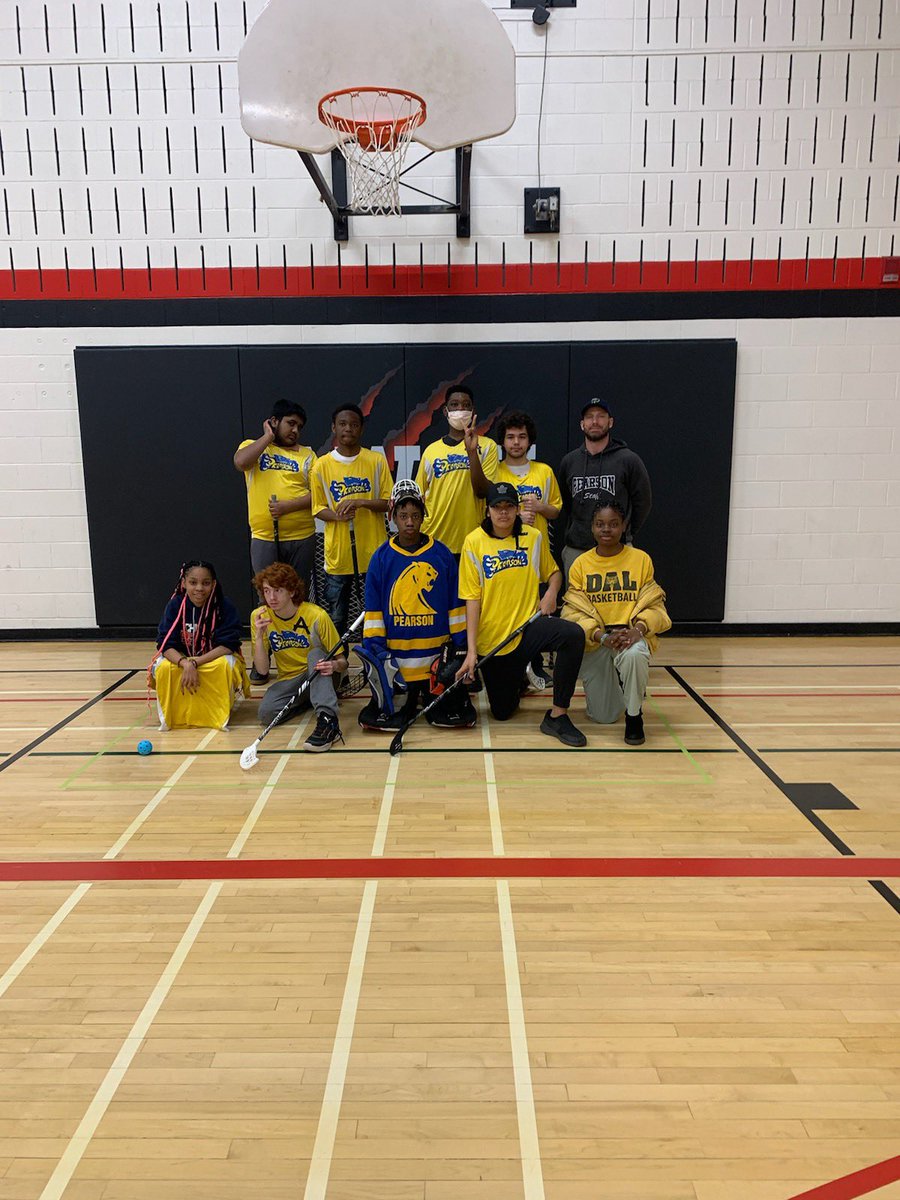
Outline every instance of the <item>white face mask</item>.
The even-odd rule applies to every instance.
[[[447,413],[448,421],[451,427],[456,430],[465,430],[470,424],[473,414],[471,410],[454,410]]]

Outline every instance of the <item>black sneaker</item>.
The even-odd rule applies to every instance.
[[[549,709],[541,722],[540,729],[542,733],[556,738],[566,745],[572,747],[584,747],[588,743],[585,735],[575,727],[568,715],[564,713],[557,717],[552,717]]]
[[[268,672],[264,675],[258,672],[254,665],[251,664],[251,668],[249,674],[249,678],[252,683],[259,683],[268,681],[269,676]]]
[[[642,716],[642,711],[633,716],[626,713],[625,720],[625,731],[624,740],[626,744],[636,746],[644,744],[645,740],[644,730]]]
[[[315,729],[304,744],[304,750],[319,753],[328,751],[336,740],[344,741],[337,718],[332,713],[325,711],[320,711],[318,715]]]

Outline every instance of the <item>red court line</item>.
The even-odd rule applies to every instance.
[[[839,858],[717,858],[485,857],[407,858],[307,858],[220,860],[57,860],[0,862],[0,882],[39,881],[120,881],[217,879],[354,879],[425,878],[430,879],[483,878],[822,878],[879,879],[900,877],[900,857],[865,858],[848,856]]]
[[[793,1196],[789,1200],[854,1200],[884,1186],[900,1180],[900,1156],[897,1156]]]

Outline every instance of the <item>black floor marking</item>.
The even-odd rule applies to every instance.
[[[82,705],[76,710],[4,760],[0,765],[0,771],[4,770],[26,755],[36,747],[84,713],[138,673],[138,669],[132,669],[122,676],[115,682]]]
[[[698,705],[788,799],[797,809],[843,856],[855,856],[855,852],[834,833],[813,811],[814,806],[825,809],[856,808],[839,790],[831,785],[785,783],[703,698],[673,668],[667,667],[668,672],[684,689]],[[870,886],[900,914],[900,897],[881,880],[869,880]],[[824,803],[816,803],[817,796]],[[816,789],[809,792],[803,789]],[[838,797],[845,802],[840,804]]]
[[[803,747],[760,747],[759,752],[764,753],[787,754],[837,754],[900,753],[900,746],[896,747],[818,747],[807,746]]]
[[[806,814],[816,810],[859,810],[857,806],[833,784],[826,782],[820,783],[813,782],[809,783],[788,783],[784,784],[790,798],[797,808]]]
[[[887,901],[896,912],[900,915],[900,897],[884,881],[878,880],[867,881],[880,896]]]
[[[137,751],[103,751],[103,757],[125,757],[198,756],[232,756],[242,751],[234,749],[192,751],[188,750],[153,750],[151,756],[140,756]],[[682,755],[680,748],[628,747],[622,745],[608,747],[582,748],[579,753],[602,754],[613,753]],[[404,746],[402,752],[412,754],[445,753],[482,755],[485,751],[483,747],[430,747],[408,748]],[[521,748],[513,747],[491,748],[490,753],[499,754],[557,753],[552,745]],[[83,750],[79,751],[36,751],[33,757],[95,757],[98,751]],[[338,750],[338,754],[383,754],[389,749],[386,741],[383,745],[366,748],[345,747]],[[309,753],[301,747],[290,749],[258,749],[258,755],[304,754]],[[693,749],[692,754],[737,754],[738,750],[728,747],[704,749]]]

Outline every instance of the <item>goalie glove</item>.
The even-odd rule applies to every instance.
[[[430,691],[432,695],[439,696],[455,682],[457,673],[466,657],[463,649],[455,647],[451,642],[445,642],[430,668]]]

